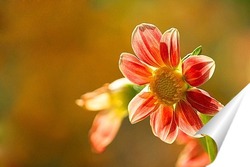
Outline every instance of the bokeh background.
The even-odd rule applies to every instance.
[[[250,80],[250,4],[248,0],[222,0],[218,1],[204,0],[177,1],[157,0],[136,0],[132,1],[118,0],[18,0],[0,0],[0,167],[7,167],[160,167],[170,167],[174,165],[182,146],[165,144],[152,134],[148,119],[132,126],[125,118],[117,137],[104,153],[99,155],[92,153],[88,140],[88,132],[96,113],[86,111],[76,105],[74,101],[84,93],[95,89],[122,76],[118,68],[119,54],[124,51],[132,52],[130,41],[131,34],[135,26],[143,22],[155,24],[163,32],[172,27],[178,28],[181,36],[181,53],[182,57],[190,52],[199,45],[203,45],[203,53],[213,58],[216,63],[216,70],[213,77],[202,87],[224,104],[230,101]]]

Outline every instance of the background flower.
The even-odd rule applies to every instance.
[[[184,148],[180,153],[180,154],[176,163],[176,167],[204,167],[210,164],[211,163],[209,159],[209,157],[207,153],[203,147],[198,140],[199,139],[193,139],[186,143]]]
[[[128,114],[127,109],[128,102],[135,96],[138,90],[135,89],[136,87],[129,82],[126,78],[122,78],[116,80],[110,84],[106,84],[102,87],[95,90],[95,91],[84,94],[81,98],[76,101],[79,106],[83,107],[88,110],[93,111],[100,111],[96,116],[93,122],[92,128],[90,129],[89,136],[93,151],[97,153],[100,153],[104,151],[108,145],[112,142],[116,135],[120,127],[123,120]]]
[[[176,143],[184,146],[183,150],[180,153],[176,162],[176,167],[204,167],[211,163],[209,156],[205,148],[205,143],[204,144],[201,142],[205,142],[203,140],[204,139],[191,137],[180,131],[176,140]]]

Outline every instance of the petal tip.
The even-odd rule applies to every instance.
[[[156,26],[152,24],[148,23],[142,23],[138,25],[137,25],[135,29],[139,29],[141,31],[145,31],[147,29],[152,29],[156,28]]]
[[[130,123],[133,124],[135,124],[139,121],[137,121],[133,118],[135,117],[129,116]]]
[[[82,99],[78,99],[74,102],[80,107],[83,107],[85,103],[84,102]]]

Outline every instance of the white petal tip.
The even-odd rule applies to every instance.
[[[75,102],[78,106],[83,107],[84,105],[84,101],[81,99],[77,99]]]

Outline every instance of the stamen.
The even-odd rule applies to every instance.
[[[166,67],[163,67],[155,71],[155,75],[153,77],[151,82],[150,83],[150,88],[151,90],[154,94],[158,101],[159,102],[166,105],[172,105],[178,102],[183,96],[183,92],[186,90],[187,86],[183,79],[182,78],[182,74],[179,72],[175,70],[170,69]]]

